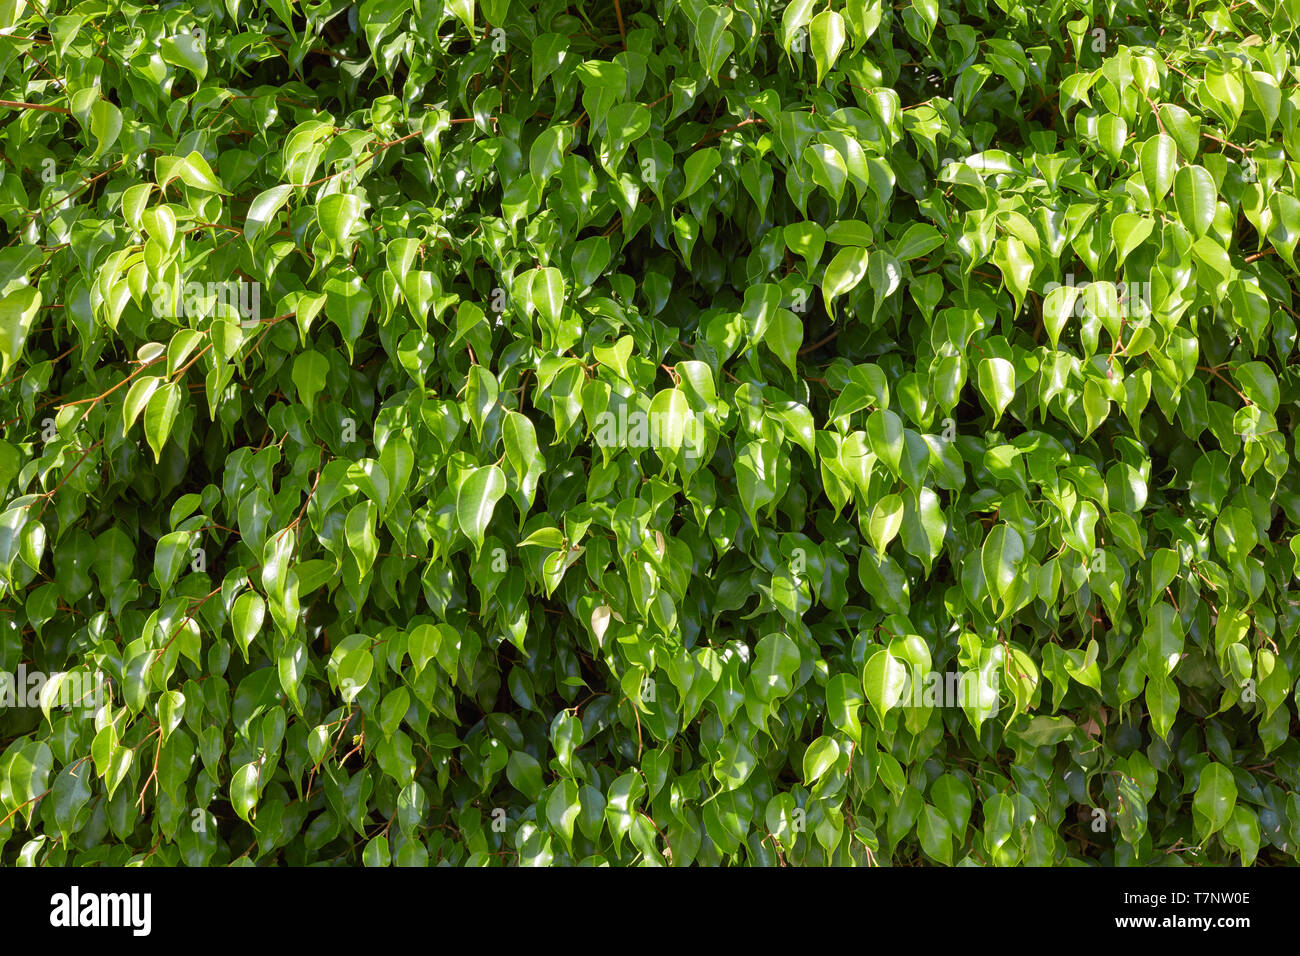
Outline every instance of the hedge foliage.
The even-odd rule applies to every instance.
[[[1300,232],[1300,0],[901,0],[626,0],[589,5],[550,0],[185,0],[0,1],[0,424],[0,861],[27,864],[1278,864],[1300,859],[1300,744],[1295,739],[1300,652],[1295,254]]]

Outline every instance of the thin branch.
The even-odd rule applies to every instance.
[[[71,115],[71,110],[67,108],[34,103],[19,101],[0,100],[0,106],[18,109],[22,109],[35,110],[56,113],[67,115]]]

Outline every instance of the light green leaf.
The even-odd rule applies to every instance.
[[[474,544],[476,553],[481,549],[486,531],[497,503],[505,495],[506,483],[504,475],[496,465],[473,469],[465,475],[457,491],[456,511],[459,527]]]

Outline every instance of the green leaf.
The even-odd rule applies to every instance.
[[[685,184],[682,191],[677,198],[677,202],[682,202],[699,190],[713,176],[721,161],[721,156],[717,148],[707,147],[690,154],[685,161],[684,170]]]
[[[1117,216],[1112,227],[1116,242],[1117,265],[1122,265],[1125,259],[1150,236],[1154,228],[1154,223],[1151,219],[1134,214],[1130,213]]]
[[[36,288],[26,287],[4,296],[0,303],[0,375],[5,375],[22,354],[32,323],[43,302],[42,294]]]
[[[803,761],[804,782],[806,786],[811,786],[833,767],[838,759],[840,751],[837,743],[833,738],[822,736],[809,745],[804,754]]]
[[[349,360],[353,357],[357,341],[364,330],[374,298],[373,294],[356,273],[342,273],[332,277],[325,283],[324,290],[326,294],[325,314],[338,328],[348,352]]]
[[[869,528],[873,547],[879,552],[883,552],[888,545],[898,533],[902,526],[904,514],[904,505],[902,497],[896,494],[890,494],[881,499],[873,506],[869,521]]]
[[[797,644],[784,634],[773,633],[765,636],[758,643],[750,680],[755,695],[759,700],[769,702],[789,695],[794,688],[793,680],[799,669],[801,657]]]
[[[316,208],[317,218],[323,236],[339,249],[345,248],[347,239],[361,216],[361,202],[356,196],[349,194],[333,194],[322,199]],[[247,226],[244,233],[247,237]]]
[[[242,766],[232,777],[229,791],[231,804],[237,815],[246,822],[251,824],[254,818],[259,796],[259,766],[255,761]]]
[[[735,43],[728,29],[733,15],[729,7],[709,5],[701,10],[695,23],[695,43],[701,55],[706,76],[716,82],[723,63],[734,49]]]
[[[1177,155],[1176,146],[1173,139],[1163,132],[1145,141],[1139,153],[1139,164],[1145,187],[1153,203],[1159,203],[1168,192],[1174,182]]]
[[[145,408],[144,417],[145,434],[149,445],[154,453],[155,461],[160,461],[163,448],[171,434],[174,424],[183,402],[183,394],[179,384],[173,381],[168,381],[152,393]]]
[[[96,142],[93,158],[101,157],[116,142],[123,126],[122,113],[116,106],[106,100],[96,100],[90,112],[90,131]]]
[[[472,469],[464,476],[457,490],[456,503],[456,513],[459,527],[474,545],[476,553],[481,550],[486,530],[498,501],[504,496],[506,488],[505,476],[496,465]]]
[[[1173,190],[1175,203],[1180,219],[1194,237],[1202,236],[1207,232],[1214,218],[1217,194],[1212,176],[1203,166],[1188,165],[1180,168],[1174,175]]]
[[[867,274],[868,254],[866,249],[847,247],[839,250],[828,265],[822,283],[822,289],[827,311],[833,315],[832,300],[854,289]]]
[[[532,800],[536,800],[544,787],[541,767],[535,758],[523,751],[514,751],[509,756],[506,768],[507,777],[512,785]]]
[[[1015,368],[1008,360],[1000,358],[986,358],[979,363],[977,375],[980,392],[993,410],[995,423],[1000,420],[1003,414],[1015,395],[1016,383]]]
[[[300,402],[305,406],[310,408],[315,398],[324,387],[329,370],[328,359],[320,353],[313,350],[308,350],[298,354],[294,361],[292,377]]]
[[[261,192],[252,201],[245,219],[244,236],[250,246],[254,246],[258,237],[276,218],[278,213],[294,190],[291,185],[277,185]]]
[[[886,466],[895,475],[900,476],[904,449],[904,430],[902,420],[894,413],[886,409],[878,409],[869,416],[866,423],[866,434],[871,450]]]
[[[882,649],[877,651],[866,662],[863,677],[863,687],[866,698],[882,721],[888,712],[901,702],[908,682],[908,672],[905,662],[891,654],[888,650]]]
[[[255,636],[260,632],[264,621],[266,607],[262,597],[254,592],[248,591],[236,598],[231,614],[231,619],[235,637],[243,653],[245,661],[249,660],[249,649]]]
[[[1230,769],[1218,763],[1211,763],[1202,768],[1192,805],[1197,819],[1197,833],[1203,839],[1222,829],[1232,817],[1238,794],[1237,784]]]
[[[817,68],[816,82],[819,86],[827,74],[834,66],[845,44],[846,38],[845,20],[840,13],[832,10],[824,10],[812,19],[809,29],[810,33],[811,48]]]
[[[201,84],[208,74],[208,63],[201,44],[193,34],[181,33],[162,40],[159,49],[162,59],[169,64],[182,68],[192,73],[197,81]]]
[[[797,315],[785,309],[779,309],[773,314],[772,319],[764,333],[764,341],[793,376],[797,375],[797,359],[799,350],[803,342],[804,327]]]
[[[134,423],[145,410],[153,394],[167,380],[158,376],[142,376],[134,381],[128,390],[123,405],[123,434],[129,432]]]
[[[567,125],[551,126],[534,140],[529,153],[529,167],[533,175],[543,185],[563,168],[565,155],[572,139],[572,131]]]
[[[981,550],[981,563],[985,579],[993,593],[1005,602],[1014,591],[1020,571],[1026,556],[1024,542],[1020,534],[1008,524],[1000,523],[994,527],[987,537]]]
[[[557,268],[544,268],[533,272],[529,289],[532,305],[546,321],[553,324],[558,322],[564,307],[565,293],[563,276]]]

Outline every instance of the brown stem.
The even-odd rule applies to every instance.
[[[626,32],[620,4],[619,0],[614,0],[614,6],[620,33],[625,50],[626,48]]]
[[[70,109],[55,106],[19,101],[0,100],[0,106],[18,109],[27,109],[71,115]]]

